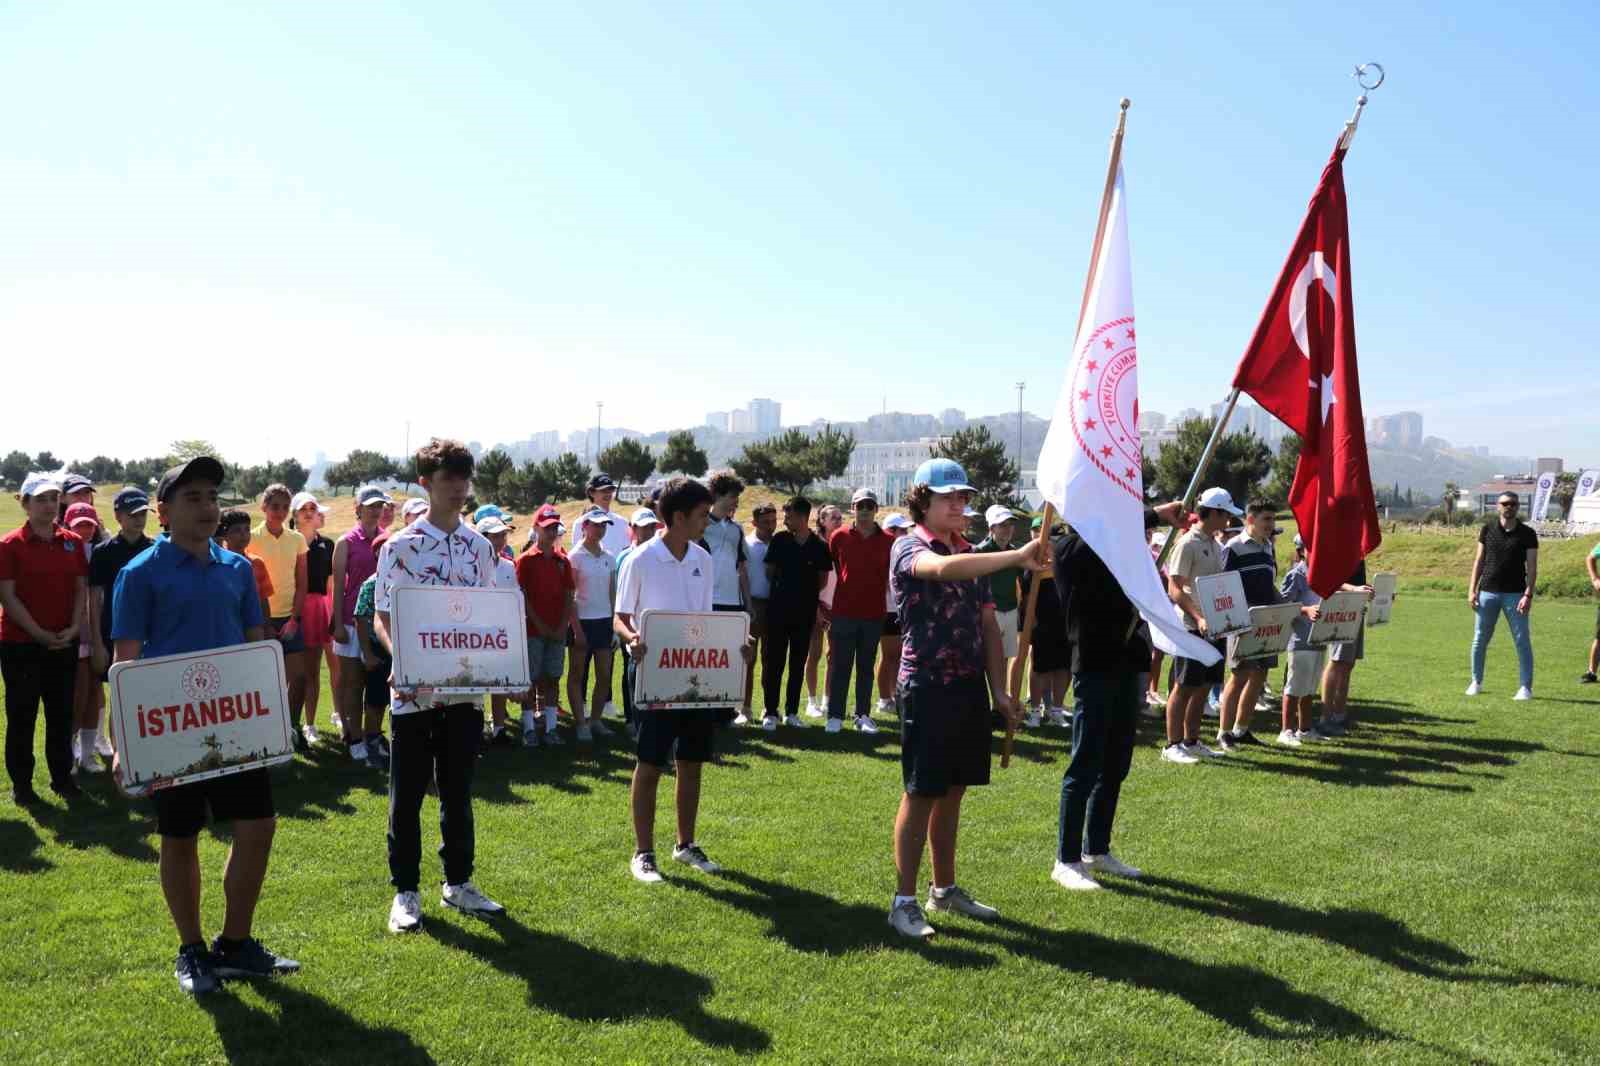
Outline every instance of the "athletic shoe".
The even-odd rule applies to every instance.
[[[543,741],[546,746],[564,746],[565,742],[558,730],[553,726],[547,727],[543,735]]]
[[[467,881],[456,885],[445,884],[442,890],[442,903],[467,913],[490,915],[499,915],[505,912],[504,907],[481,893],[472,881]]]
[[[857,715],[854,721],[857,731],[865,734],[874,735],[880,731],[871,717],[867,715]]]
[[[1217,744],[1220,749],[1225,752],[1230,752],[1235,751],[1239,741],[1230,733],[1224,732],[1220,732],[1217,736]]]
[[[617,718],[622,717],[622,713],[614,702],[607,700],[603,706],[601,713],[603,717],[612,717]]]
[[[1480,682],[1474,679],[1469,685],[1465,691],[1465,696],[1478,696],[1482,690]]]
[[[1344,722],[1324,716],[1315,723],[1314,729],[1323,736],[1329,738],[1345,735],[1348,731]]]
[[[1284,746],[1291,747],[1299,747],[1302,743],[1302,738],[1296,731],[1289,729],[1282,729],[1277,737],[1277,743]]]
[[[1163,709],[1166,707],[1167,700],[1160,692],[1146,689],[1146,705],[1152,708],[1159,707]]]
[[[892,907],[888,919],[888,924],[898,933],[909,938],[926,939],[935,935],[935,930],[928,922],[920,905],[913,899],[908,899]]]
[[[522,733],[522,742],[524,747],[531,749],[539,747],[539,734],[537,728],[525,728]],[[635,728],[630,725],[630,729]]]
[[[785,717],[784,722],[786,726],[798,728],[802,726],[802,721],[799,716],[791,714]]]
[[[1600,681],[1595,672],[1586,672],[1578,678],[1580,684],[1592,684]]]
[[[1313,726],[1312,728],[1300,731],[1297,734],[1298,739],[1303,743],[1312,743],[1325,741],[1331,739]]]
[[[213,941],[211,950],[215,972],[223,978],[236,978],[270,977],[279,974],[292,973],[300,971],[300,962],[280,956],[265,948],[257,939],[251,937],[225,948],[223,938],[219,936]]]
[[[97,754],[108,760],[112,759],[115,753],[107,735],[97,733],[94,747]]]
[[[747,726],[750,722],[750,718],[742,711],[736,715],[732,723],[737,726]]]
[[[999,917],[998,910],[975,900],[959,885],[950,887],[944,895],[938,895],[931,885],[925,908],[928,912],[956,913],[977,919],[988,921]]]
[[[819,719],[826,716],[826,712],[820,704],[808,699],[805,715],[808,718]]]
[[[615,731],[606,726],[600,718],[596,718],[590,723],[589,727],[593,736],[604,739],[613,736]]]
[[[1227,752],[1216,751],[1198,740],[1191,743],[1185,742],[1185,749],[1189,754],[1198,758],[1223,758]]]
[[[1249,729],[1242,732],[1236,732],[1232,734],[1232,738],[1235,744],[1241,746],[1263,746],[1261,741]]]
[[[338,733],[342,738],[346,732],[341,714],[336,710],[330,711],[330,722],[332,730]]]
[[[369,767],[380,772],[386,773],[390,771],[391,760],[376,743],[366,745],[367,752],[366,763]]]
[[[302,727],[302,734],[308,745],[315,746],[320,742],[320,736],[316,728],[313,724],[307,723]]]
[[[18,806],[27,806],[36,804],[40,802],[40,797],[30,786],[21,788],[14,788],[12,794],[14,804]]]
[[[676,861],[689,865],[704,873],[712,874],[720,872],[722,868],[707,857],[702,848],[692,841],[686,844],[675,846],[672,853],[672,858]]]
[[[1090,891],[1099,890],[1103,887],[1090,875],[1089,868],[1085,862],[1064,863],[1057,860],[1051,872],[1051,879],[1063,888],[1074,891]]]
[[[1083,854],[1081,866],[1086,867],[1088,871],[1131,879],[1142,878],[1142,871],[1117,859],[1111,852],[1101,855]]]
[[[494,746],[508,746],[514,744],[514,739],[508,726],[503,725],[494,728],[490,740],[490,744]]]
[[[294,752],[301,754],[307,754],[310,750],[310,745],[306,740],[302,732],[295,730],[292,734],[292,744]]]
[[[584,724],[578,726],[576,730],[576,741],[580,744],[593,744],[593,731],[589,725]]]
[[[1198,763],[1198,759],[1187,751],[1185,745],[1178,743],[1172,743],[1163,748],[1161,758],[1165,761],[1185,765]]]
[[[349,743],[348,750],[353,762],[362,763],[367,762],[367,746],[364,740],[359,740]]]
[[[767,732],[775,732],[779,724],[779,719],[777,715],[767,714],[762,721],[762,729]]]
[[[1041,727],[1042,718],[1037,707],[1030,706],[1029,710],[1023,721],[1024,728],[1031,729],[1036,729]]]
[[[378,733],[374,742],[380,750],[383,757],[387,762],[392,756],[389,740],[385,734]]]
[[[1514,701],[1525,701],[1534,699],[1530,688],[1526,686],[1521,686],[1513,697]]]
[[[841,732],[843,721],[839,718],[828,717],[826,725],[826,733],[833,734]]]
[[[636,880],[646,883],[661,883],[664,879],[656,864],[654,852],[637,852],[633,857],[630,863],[630,871]]]
[[[201,995],[213,992],[219,987],[219,981],[213,966],[210,954],[203,944],[194,944],[181,947],[176,957],[175,974],[181,990],[192,995]]]
[[[421,926],[422,918],[419,894],[415,891],[406,891],[395,894],[388,920],[388,930],[393,933],[413,932]]]
[[[1047,710],[1048,718],[1051,725],[1065,728],[1070,727],[1070,719],[1068,713],[1064,708],[1052,706]]]
[[[894,709],[893,701],[880,697],[877,702],[875,708],[878,713],[885,714],[892,713]]]

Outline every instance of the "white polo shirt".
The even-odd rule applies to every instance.
[[[577,617],[581,620],[610,619],[612,613],[612,579],[617,570],[617,557],[602,549],[596,554],[580,544],[567,555],[574,571]]]
[[[516,577],[515,566],[513,561],[502,556],[496,558],[496,570],[494,583],[495,587],[515,589],[519,587]]]
[[[766,599],[770,597],[771,585],[765,566],[765,562],[770,542],[765,542],[752,533],[745,541],[746,567],[750,595],[752,599]]]
[[[700,612],[713,611],[713,577],[711,556],[706,550],[690,542],[682,560],[673,557],[662,536],[656,536],[644,547],[629,554],[620,571],[617,587],[616,613],[637,616],[648,609]]]
[[[721,519],[712,515],[701,540],[712,555],[714,572],[713,599],[716,606],[742,607],[742,599],[738,569],[740,563],[744,562],[744,531],[741,525],[733,518]]]
[[[615,511],[611,511],[611,521],[606,524],[601,543],[606,552],[614,557],[633,542],[626,517]],[[574,521],[570,536],[571,547],[568,555],[574,555],[578,547],[582,542],[581,523]]]

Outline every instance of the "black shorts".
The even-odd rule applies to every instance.
[[[898,619],[898,612],[890,612],[885,615],[882,632],[881,636],[887,636],[898,637],[902,635]]]
[[[378,658],[378,666],[366,670],[364,700],[367,708],[388,707],[391,697],[389,683],[389,678],[392,671],[392,658],[380,654]]]
[[[1211,666],[1206,666],[1199,661],[1179,656],[1174,663],[1173,676],[1176,684],[1181,687],[1210,687],[1223,682],[1225,670],[1225,656]],[[1222,639],[1208,641],[1221,656],[1225,651],[1225,645]]]
[[[153,797],[160,836],[175,838],[195,837],[205,825],[208,807],[213,821],[226,822],[272,818],[275,814],[270,777],[264,767],[156,791]]]
[[[987,785],[990,780],[991,715],[985,678],[977,677],[937,686],[899,686],[895,697],[902,724],[902,776],[905,791],[914,795],[936,797],[945,795],[952,786]]]
[[[677,741],[676,760],[687,762],[706,762],[712,759],[714,733],[723,715],[722,708],[701,708],[652,710],[636,709],[635,714],[640,726],[636,750],[638,761],[657,767],[665,767],[673,756],[673,742]]]
[[[1032,659],[1031,672],[1041,673],[1070,670],[1073,650],[1070,642],[1064,632],[1043,630],[1036,627],[1031,637],[1032,647]]]

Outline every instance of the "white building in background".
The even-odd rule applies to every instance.
[[[918,466],[930,457],[931,451],[944,438],[938,437],[925,437],[915,440],[884,442],[858,442],[854,447],[849,464],[843,476],[826,483],[828,487],[849,488],[868,488],[877,494],[881,508],[897,510],[911,484],[911,478]]]
[[[729,433],[753,433],[753,422],[751,412],[747,409],[737,409],[730,412],[729,427]]]
[[[748,431],[763,435],[778,433],[781,427],[781,403],[767,398],[754,398],[749,403],[747,408],[751,426]]]
[[[939,416],[942,430],[947,433],[952,433],[965,427],[966,417],[962,409],[948,408],[942,411]]]
[[[713,411],[707,413],[705,417],[705,425],[710,428],[718,430],[724,433],[730,432],[730,411]]]
[[[1158,432],[1168,423],[1165,415],[1156,411],[1142,411],[1138,418],[1137,427],[1141,434]]]

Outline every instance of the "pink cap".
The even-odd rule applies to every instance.
[[[81,521],[90,521],[99,524],[100,519],[94,506],[86,502],[81,502],[71,505],[66,511],[64,524],[69,528]]]

